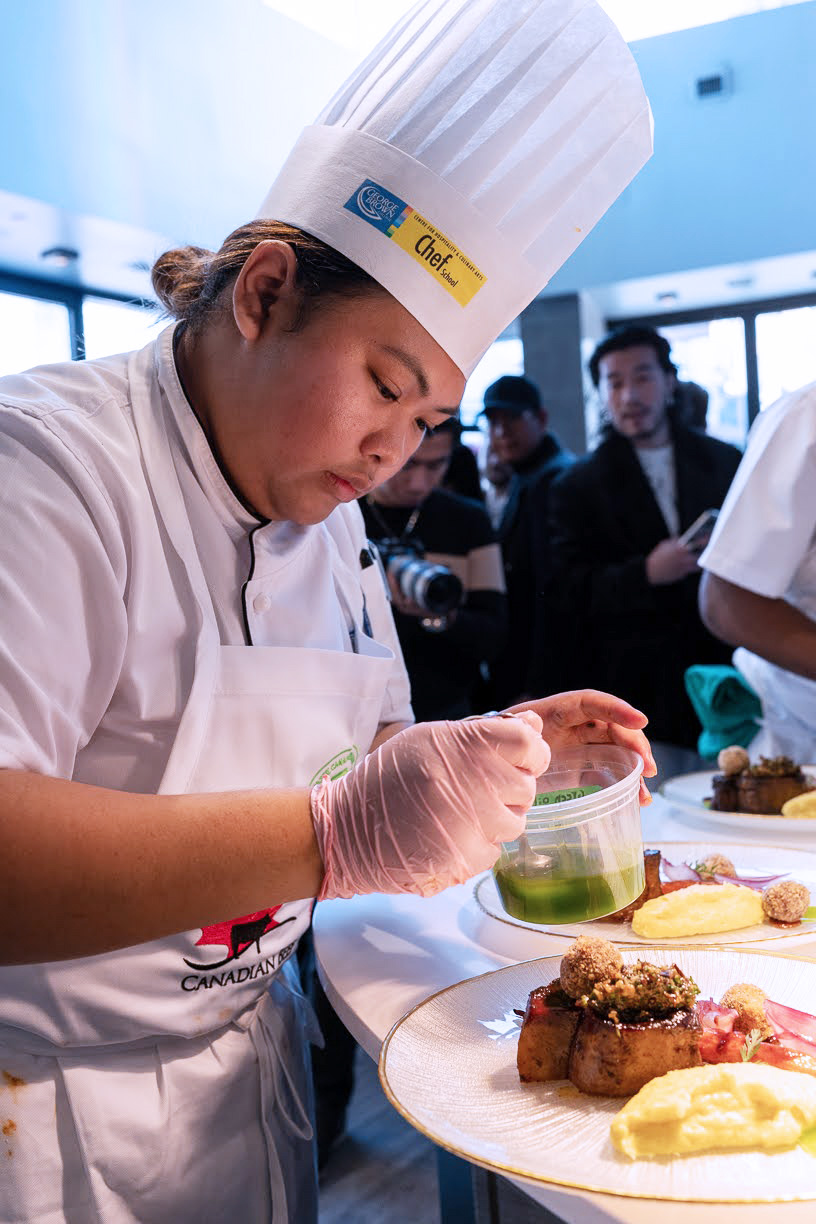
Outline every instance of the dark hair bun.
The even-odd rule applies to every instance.
[[[200,297],[206,280],[212,255],[211,251],[195,246],[188,246],[167,251],[158,258],[152,268],[152,283],[157,296],[168,314],[175,319],[185,318]]]
[[[297,258],[297,288],[302,296],[296,327],[302,326],[310,307],[323,297],[350,298],[375,291],[384,292],[368,273],[320,240],[288,224],[272,219],[260,219],[239,227],[228,236],[217,253],[194,246],[176,248],[161,255],[153,265],[152,280],[155,292],[169,316],[180,321],[192,332],[203,327],[209,317],[228,308],[226,294],[235,281],[246,261],[259,244],[272,241],[283,242],[291,246]]]

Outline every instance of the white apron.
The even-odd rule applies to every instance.
[[[123,951],[71,961],[3,970],[5,989],[0,1005],[0,1222],[33,1224],[184,1224],[188,1221],[251,1224],[311,1224],[317,1217],[306,1038],[311,1018],[289,960],[310,919],[311,899],[281,904],[271,896],[264,910]],[[338,614],[345,617],[359,653],[298,648],[221,646],[161,419],[158,391],[143,354],[135,356],[130,367],[134,414],[159,517],[186,569],[201,610],[194,682],[159,791],[169,793],[307,785],[325,772],[342,772],[368,747],[376,731],[394,655],[364,633],[363,583],[379,580],[375,567],[362,576],[339,571]]]
[[[779,667],[743,648],[738,648],[733,655],[733,664],[757,693],[762,707],[761,729],[749,745],[750,758],[756,759],[761,755],[768,757],[787,755],[800,764],[812,764],[816,762],[816,683],[803,677]]]

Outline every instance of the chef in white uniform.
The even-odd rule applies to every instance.
[[[466,377],[488,345],[548,279],[649,155],[649,111],[628,49],[600,8],[585,0],[432,0],[403,20],[297,144],[254,222],[236,231],[214,255],[191,247],[162,256],[153,272],[156,290],[176,322],[139,354],[39,369],[0,381],[0,491],[5,511],[0,543],[0,806],[4,853],[0,903],[6,935],[0,981],[1,1221],[52,1224],[317,1220],[305,1051],[311,1027],[290,959],[317,898],[371,891],[432,893],[491,865],[502,841],[516,836],[552,745],[606,739],[634,746],[653,768],[640,714],[611,696],[588,692],[541,700],[515,716],[412,726],[409,692],[380,573],[368,549],[355,499],[395,473],[429,429],[456,412]]]
[[[732,662],[759,695],[762,707],[762,727],[749,748],[752,757],[785,754],[804,764],[816,761],[816,383],[787,394],[760,414],[752,427],[747,448],[709,542],[699,561],[705,571],[700,592],[701,612],[711,631],[737,647]]]

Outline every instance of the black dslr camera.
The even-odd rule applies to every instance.
[[[459,578],[447,567],[424,560],[422,546],[417,542],[409,543],[395,539],[382,539],[377,541],[376,545],[387,573],[395,582],[405,599],[413,602],[429,615],[441,616],[451,612],[462,603],[464,592],[463,585]]]

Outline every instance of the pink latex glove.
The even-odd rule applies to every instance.
[[[518,715],[417,724],[391,737],[344,776],[334,781],[325,778],[311,793],[312,817],[325,872],[318,899],[346,897],[369,892],[434,894],[492,866],[498,856],[500,843],[518,838],[525,828],[524,814],[533,803],[536,779],[550,764],[550,748],[541,737],[542,720],[532,710]]]

